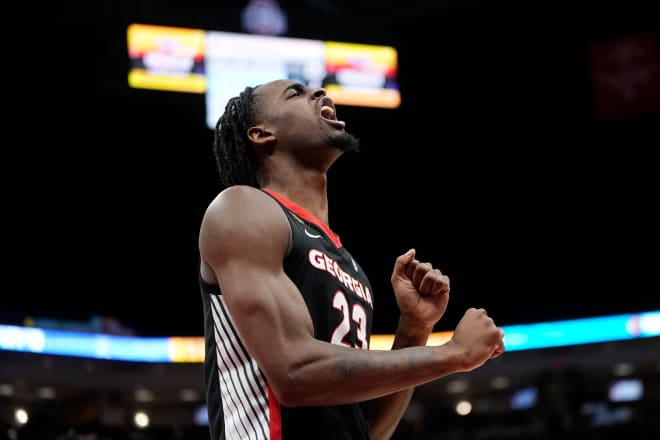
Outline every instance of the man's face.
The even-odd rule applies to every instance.
[[[336,110],[334,104],[323,88],[308,88],[299,83],[287,80],[277,80],[259,86],[254,92],[258,95],[260,112],[257,116],[257,124],[263,125],[264,129],[274,134],[277,138],[277,143],[280,147],[289,148],[308,149],[329,148],[341,151],[358,150],[358,140],[344,131],[345,123],[336,118]]]

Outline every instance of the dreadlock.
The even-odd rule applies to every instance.
[[[258,101],[253,87],[247,87],[239,95],[230,99],[226,105],[225,110],[218,120],[215,128],[213,150],[222,184],[226,187],[242,184],[255,187],[259,187],[256,175],[256,154],[253,146],[247,136],[247,129],[254,124]]]

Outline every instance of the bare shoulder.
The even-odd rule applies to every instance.
[[[283,211],[277,202],[262,190],[247,186],[233,186],[222,191],[211,201],[204,214],[199,232],[199,246],[204,258],[223,251],[235,256],[245,252],[252,252],[256,249],[262,249],[273,252],[279,249],[286,249],[289,236],[289,224]]]
[[[219,193],[210,203],[204,215],[203,224],[212,221],[222,220],[223,225],[231,225],[234,221],[241,224],[250,223],[254,226],[262,222],[267,223],[275,220],[283,214],[278,204],[269,196],[259,189],[247,186],[232,186]]]

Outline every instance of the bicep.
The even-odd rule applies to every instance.
[[[264,365],[273,360],[282,359],[282,352],[303,339],[313,337],[313,325],[305,303],[297,288],[287,275],[280,269],[265,267],[253,262],[243,262],[235,260],[226,265],[219,272],[219,284],[227,307],[244,342],[260,364]]]
[[[268,200],[257,200],[258,203],[237,204],[233,202],[219,207],[218,212],[211,212],[204,221],[200,237],[200,252],[205,263],[210,267],[218,282],[224,301],[244,344],[268,376],[279,376],[286,373],[287,364],[296,363],[294,358],[287,359],[283,356],[295,356],[296,350],[291,350],[292,346],[313,338],[313,325],[305,303],[298,289],[284,271],[283,262],[290,236],[290,228],[284,213],[279,206]]]

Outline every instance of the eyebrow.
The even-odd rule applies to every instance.
[[[299,83],[292,83],[283,90],[283,94],[284,94],[289,90],[294,90],[301,93],[305,91],[307,89],[306,88],[303,84]]]

